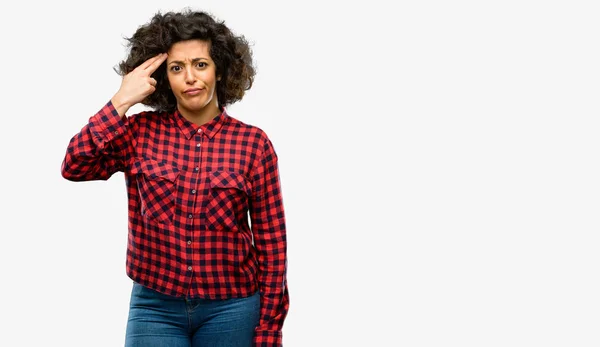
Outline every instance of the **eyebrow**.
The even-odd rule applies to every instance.
[[[192,58],[192,63],[194,63],[201,60],[209,60],[206,58],[194,58],[193,60]],[[174,63],[179,64],[183,64],[183,62],[181,61],[174,61],[176,60],[172,61],[168,64],[172,64]]]

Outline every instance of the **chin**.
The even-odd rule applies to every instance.
[[[202,110],[208,106],[208,104],[202,103],[194,103],[192,104],[184,104],[184,107],[192,111],[198,111]]]

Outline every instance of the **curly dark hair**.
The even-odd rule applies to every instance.
[[[119,75],[123,76],[130,72],[146,60],[160,53],[167,52],[172,45],[180,41],[199,39],[210,42],[210,55],[216,66],[216,75],[221,76],[221,80],[217,82],[216,91],[220,107],[228,105],[241,100],[247,90],[251,89],[256,71],[253,61],[250,45],[243,35],[236,35],[220,20],[205,11],[195,11],[187,8],[179,12],[157,12],[149,22],[139,27],[130,38],[125,37],[129,51],[127,58],[119,63],[115,70]],[[151,76],[156,79],[157,83],[155,92],[146,97],[141,103],[158,111],[175,111],[177,104],[176,99],[169,87],[166,71],[165,62]]]

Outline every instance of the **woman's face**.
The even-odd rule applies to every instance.
[[[210,43],[202,40],[189,40],[174,43],[168,52],[167,63],[167,76],[172,91],[177,101],[178,108],[187,112],[194,113],[200,112],[204,110],[218,110],[218,102],[216,92],[216,66],[209,54],[210,48]]]

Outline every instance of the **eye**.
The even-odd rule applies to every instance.
[[[208,65],[204,62],[200,62],[196,65],[202,68],[203,67],[204,67]]]
[[[180,67],[176,65],[173,66],[169,69],[174,72],[178,72],[180,69]]]

